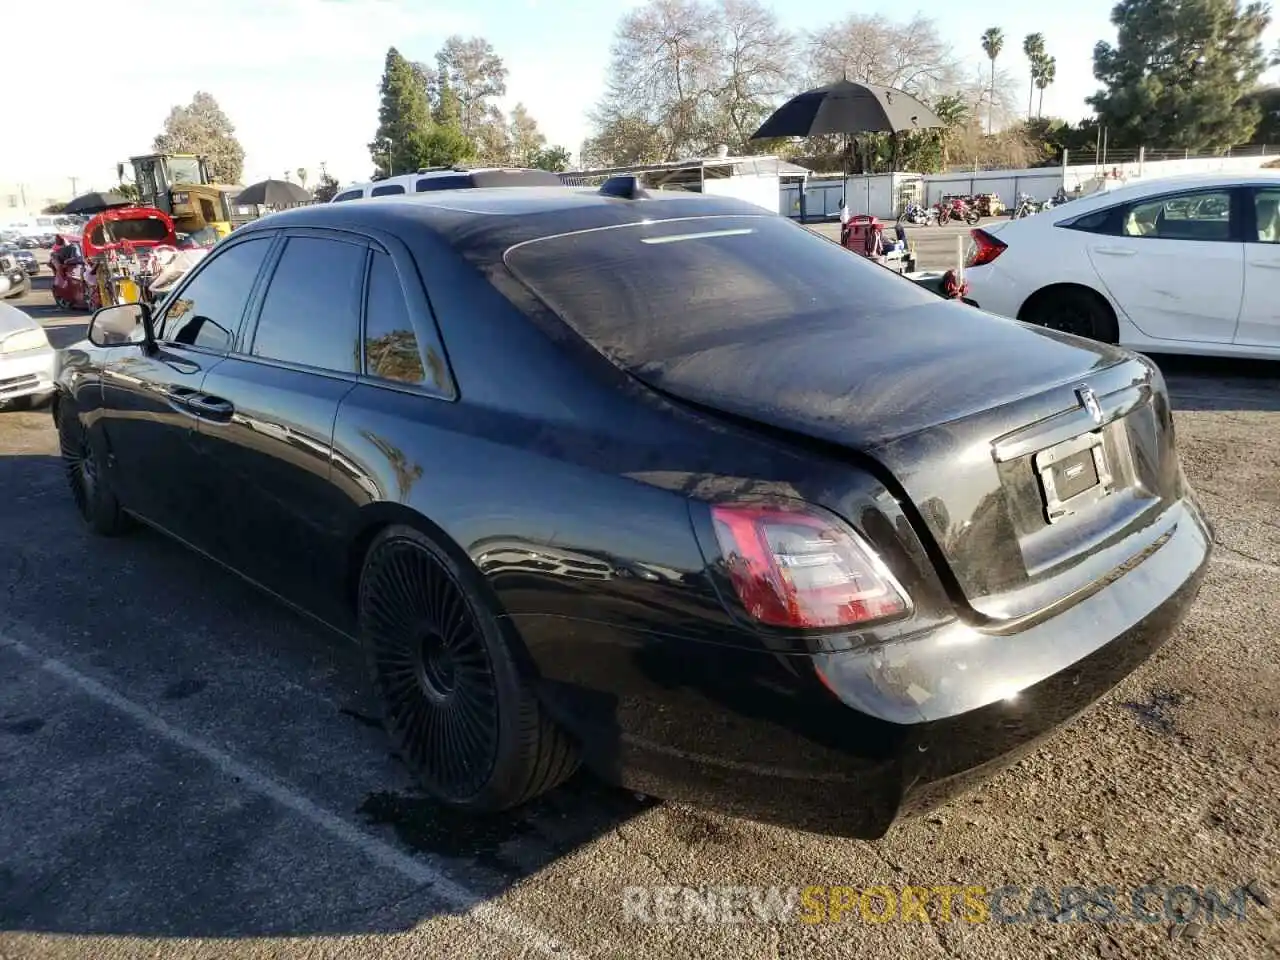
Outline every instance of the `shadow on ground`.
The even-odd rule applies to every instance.
[[[1280,363],[1274,361],[1165,355],[1154,355],[1150,358],[1155,361],[1165,376],[1175,410],[1192,411],[1280,411]]]
[[[648,803],[584,774],[516,813],[475,819],[458,816],[421,797],[387,745],[363,679],[362,661],[349,641],[312,625],[204,559],[145,529],[113,541],[84,533],[66,492],[59,459],[51,455],[6,455],[17,420],[48,417],[42,413],[0,415],[0,646],[0,931],[187,937],[231,937],[393,932],[459,906],[414,871],[387,866],[386,850],[483,899],[493,896],[645,810]],[[355,838],[325,823],[326,815],[355,828]]]

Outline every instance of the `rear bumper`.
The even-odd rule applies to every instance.
[[[977,302],[985,312],[1005,317],[1016,319],[1018,312],[1026,298],[1024,290],[996,263],[966,268],[965,278],[969,284],[968,296]]]
[[[57,371],[57,355],[54,349],[47,348],[11,355],[0,355],[0,403],[23,397],[49,395],[55,391]]]
[[[655,796],[704,804],[732,814],[824,832],[865,837],[881,836],[899,815],[928,807],[1023,754],[1044,736],[1089,706],[1141,664],[1167,639],[1198,594],[1211,549],[1209,532],[1197,507],[1188,498],[1168,539],[1139,565],[1059,616],[1015,635],[995,636],[958,624],[872,651],[803,656],[746,652],[561,620],[553,625],[516,621],[537,655],[539,630],[559,630],[557,642],[571,644],[574,656],[537,659],[544,676],[543,700],[583,743],[587,762],[605,777]]]

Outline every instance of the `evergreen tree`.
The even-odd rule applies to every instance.
[[[1267,7],[1258,1],[1242,6],[1238,0],[1123,0],[1113,8],[1111,19],[1118,32],[1116,46],[1100,41],[1094,50],[1094,75],[1105,87],[1089,99],[1114,146],[1172,147],[1198,151],[1218,150],[1249,141],[1261,117],[1257,104],[1246,96],[1269,63],[1260,40],[1271,19]]]
[[[392,46],[387,52],[381,87],[381,101],[377,133],[368,148],[375,165],[374,179],[379,179],[395,173],[407,173],[437,161],[431,160],[438,152],[433,136],[434,128],[428,99],[413,66]]]

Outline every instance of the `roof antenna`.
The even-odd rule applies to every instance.
[[[649,192],[643,187],[639,176],[630,174],[610,177],[603,183],[598,192],[600,195],[632,200],[646,198],[650,196]]]

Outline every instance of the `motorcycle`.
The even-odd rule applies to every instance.
[[[970,225],[976,225],[981,219],[980,212],[963,197],[944,198],[938,205],[939,217],[939,225],[952,220],[961,221]]]
[[[1040,211],[1040,205],[1028,194],[1020,193],[1017,197],[1013,210],[1011,214],[1011,219],[1018,219],[1033,215]]]
[[[938,210],[933,207],[925,207],[920,204],[912,202],[905,206],[897,219],[899,223],[908,223],[914,225],[936,225],[938,221]]]

